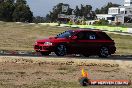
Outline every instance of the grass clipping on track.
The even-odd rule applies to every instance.
[[[37,24],[32,24],[20,23],[0,22],[0,50],[33,50],[33,46],[36,40],[39,39],[43,39],[48,37],[49,36],[55,36],[57,34],[69,29],[70,28],[63,28],[55,27],[45,26]],[[109,34],[113,40],[115,40],[116,45],[117,49],[117,54],[130,54],[131,56],[132,52],[132,36],[121,35],[115,34]]]

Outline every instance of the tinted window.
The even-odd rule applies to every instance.
[[[96,33],[96,32],[89,31],[91,32],[86,32],[86,39],[91,40],[96,40],[101,39]]]
[[[84,31],[86,32],[81,32],[77,34],[79,40],[93,40],[100,39],[95,32],[91,32],[90,30],[90,32]]]
[[[80,32],[76,35],[77,37],[77,39],[82,40],[86,39],[85,38],[85,36],[84,32]]]
[[[112,40],[105,32],[100,32],[99,34],[101,35],[103,39]]]
[[[58,35],[57,34],[57,38],[67,38],[72,36],[73,32],[74,31],[66,31],[62,33]]]

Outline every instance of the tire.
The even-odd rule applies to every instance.
[[[109,55],[109,51],[107,47],[101,47],[99,53],[99,57],[103,58],[107,58],[110,54]]]
[[[55,50],[55,54],[58,56],[63,56],[67,54],[67,49],[65,45],[63,44],[61,44],[57,46]]]
[[[41,55],[43,56],[47,56],[51,53],[49,52],[41,52]]]

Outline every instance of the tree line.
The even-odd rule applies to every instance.
[[[67,11],[68,12],[63,13],[65,12],[62,12],[62,9],[61,9],[63,5],[66,5],[64,3],[60,3],[53,7],[52,11],[48,12],[50,13],[46,15],[46,19],[48,19],[45,21],[56,22],[58,18],[58,14],[61,14],[74,15],[77,17],[79,16],[83,17],[87,20],[92,20],[96,19],[96,14],[107,14],[108,13],[108,9],[111,7],[117,7],[121,5],[117,4],[113,4],[112,2],[108,2],[107,4],[99,9],[100,8],[95,8],[97,9],[93,11],[93,7],[90,5],[82,5],[82,3],[80,7],[77,5],[75,9],[73,9],[69,6],[71,5],[68,5],[69,7]]]
[[[86,21],[87,20],[92,20],[96,19],[96,14],[107,14],[108,12],[108,8],[113,7],[117,7],[121,5],[111,3],[111,2],[108,3],[104,6],[99,9],[98,7],[97,9],[93,11],[93,7],[90,5],[83,5],[81,4],[80,6],[76,6],[75,9],[71,8],[69,4],[66,4],[70,8],[68,8],[67,12],[62,12],[62,6],[65,5],[64,3],[59,3],[55,6],[53,7],[52,11],[49,12],[46,16],[47,17],[43,17],[39,16],[35,17],[33,16],[33,12],[31,12],[30,8],[27,4],[26,0],[0,0],[0,21],[15,22],[33,22],[37,23],[48,22],[57,22],[58,18],[58,14],[75,15],[76,17],[81,16],[79,17],[84,17]]]
[[[0,0],[0,20],[2,21],[13,22],[11,21],[16,22],[32,22],[33,20],[33,14],[30,9],[30,8],[27,4],[26,0]]]

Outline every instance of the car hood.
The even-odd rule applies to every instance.
[[[67,38],[60,38],[52,37],[48,37],[50,38],[39,40],[36,41],[39,42],[52,42],[65,40]]]

